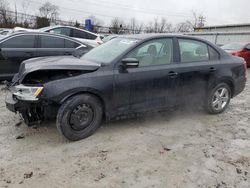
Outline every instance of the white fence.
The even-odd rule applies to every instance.
[[[243,32],[202,32],[186,33],[186,35],[190,35],[195,37],[199,37],[200,38],[205,39],[213,43],[218,45],[222,45],[233,42],[250,42],[250,31],[245,31]]]

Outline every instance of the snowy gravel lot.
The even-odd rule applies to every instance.
[[[29,128],[23,124],[15,126],[20,120],[18,116],[6,110],[4,102],[5,91],[0,91],[0,187],[96,187],[181,187],[190,188],[199,187],[224,188],[229,187],[250,188],[250,85],[248,81],[245,91],[231,101],[231,105],[225,113],[218,115],[209,115],[202,111],[193,111],[181,110],[152,115],[138,119],[131,119],[107,123],[100,128],[94,135],[84,140],[76,142],[69,142],[62,138],[57,131],[53,122],[38,128]],[[250,81],[250,68],[247,75]]]

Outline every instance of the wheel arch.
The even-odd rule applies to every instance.
[[[106,117],[106,103],[104,99],[105,98],[101,96],[98,92],[85,90],[85,91],[83,90],[81,91],[79,91],[71,92],[64,97],[59,101],[60,106],[61,105],[66,101],[71,98],[78,95],[85,94],[91,95],[96,97],[101,103],[103,108],[103,115],[105,119]]]
[[[232,79],[228,77],[224,77],[219,79],[214,81],[215,82],[210,83],[209,88],[210,89],[216,87],[216,85],[221,84],[219,83],[224,83],[228,85],[230,87],[231,91],[231,99],[234,95],[235,90],[235,86],[234,83]]]

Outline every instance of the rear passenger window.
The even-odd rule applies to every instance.
[[[14,37],[4,42],[3,41],[2,48],[34,48],[35,44],[35,36],[21,35],[23,36],[20,36]]]
[[[209,59],[209,55],[208,48],[207,44],[195,40],[185,39],[181,39],[177,40],[179,41],[180,52],[181,58],[181,62],[186,63],[191,62],[208,61]]]
[[[209,54],[210,60],[218,60],[219,58],[219,53],[211,47],[209,45],[208,50],[209,48]]]
[[[69,40],[65,39],[65,48],[76,48],[80,46],[80,44]]]
[[[77,38],[81,38],[86,39],[87,38],[87,34],[85,32],[75,29],[73,31],[73,37]]]
[[[69,28],[62,27],[60,28],[51,29],[49,32],[51,33],[60,34],[68,36],[70,36],[71,29]]]
[[[41,36],[41,48],[64,48],[64,40],[63,38],[55,37],[45,36]]]
[[[90,33],[86,33],[87,37],[87,39],[94,40],[98,37],[97,36]]]

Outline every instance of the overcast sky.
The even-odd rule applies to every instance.
[[[202,14],[207,18],[206,25],[220,25],[227,24],[250,23],[250,12],[249,10],[250,4],[249,0],[7,0],[11,8],[14,9],[16,3],[17,10],[20,12],[26,11],[31,14],[38,14],[38,7],[47,1],[51,2],[59,7],[60,18],[64,20],[77,20],[83,23],[85,19],[90,15],[93,15],[100,19],[104,20],[105,24],[107,26],[112,18],[117,17],[124,19],[124,21],[129,21],[130,18],[134,17],[139,21],[146,23],[157,17],[159,18],[164,17],[173,24],[192,18],[192,10]],[[27,3],[22,3],[24,1]]]

